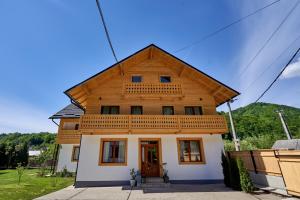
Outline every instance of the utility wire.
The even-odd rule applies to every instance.
[[[96,0],[96,2],[98,9],[101,19],[105,32],[106,36],[112,52],[116,62],[118,62],[118,60],[115,53],[111,40],[109,34],[104,18],[104,15],[100,5],[99,0]]]
[[[195,45],[200,43],[209,38],[219,33],[240,22],[257,13],[279,2],[281,0],[277,0],[263,7],[258,9],[251,13],[241,18],[226,25],[204,36],[199,40],[194,42],[179,49],[174,52],[176,53],[182,51]]]
[[[255,102],[256,104],[264,95],[272,86],[278,79],[287,67],[294,59],[300,50],[300,48],[298,48],[298,50],[296,52],[285,66],[280,72],[277,76],[273,81],[267,88],[259,97]]]
[[[248,91],[249,88],[255,83],[256,83],[257,80],[261,78],[263,74],[271,68],[276,61],[284,55],[287,51],[300,37],[300,35],[294,40],[292,40],[294,41],[290,43],[287,48],[284,49],[281,53],[272,63],[268,65],[262,73],[260,73],[260,75],[251,82],[244,91],[244,95],[246,91]]]
[[[274,36],[279,30],[286,21],[288,18],[292,13],[298,5],[300,2],[299,0],[298,0],[291,10],[288,13],[285,17],[281,22],[278,27],[274,30],[270,36],[263,45],[258,51],[255,55],[245,67],[239,75],[241,77],[247,70],[250,66],[260,54],[267,45],[271,40]]]

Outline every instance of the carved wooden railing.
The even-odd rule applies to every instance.
[[[66,130],[60,129],[62,130],[59,130],[56,140],[57,140],[57,143],[62,144],[75,144],[80,142],[80,132],[77,130]]]
[[[166,83],[153,84],[151,83],[126,83],[124,84],[123,93],[126,94],[145,94],[164,95],[164,94],[171,95],[181,95],[182,93],[181,85],[180,84]]]
[[[199,116],[191,115],[107,115],[87,114],[80,117],[80,131],[89,130],[120,129],[118,130],[151,130],[155,129],[164,130],[175,130],[179,131],[184,130],[193,130],[201,132],[212,133],[224,133],[228,131],[226,121],[224,117],[219,115],[203,115]]]

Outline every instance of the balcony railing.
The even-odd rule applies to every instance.
[[[63,143],[64,144],[78,144],[80,141],[80,134],[78,130],[59,130],[57,137],[57,143],[59,144]]]
[[[155,131],[158,131],[154,133],[172,132],[199,133],[226,133],[228,130],[226,121],[224,117],[219,115],[203,115],[199,116],[189,115],[107,115],[87,114],[80,117],[80,132],[88,132],[92,133],[112,131],[112,132],[125,131],[133,132],[138,133]]]
[[[126,83],[124,86],[124,94],[143,94],[166,95],[164,94],[171,95],[181,95],[182,93],[181,85],[179,84],[165,83],[161,84],[143,83]]]

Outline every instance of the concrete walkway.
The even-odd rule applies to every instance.
[[[234,191],[228,188],[221,184],[199,185],[179,185],[171,185],[170,188],[156,188],[138,189],[130,190],[130,187],[101,187],[79,188],[75,188],[72,186],[63,189],[38,198],[35,200],[97,200],[164,200],[197,200],[201,199],[206,200],[223,200],[227,199],[234,200],[279,200],[284,198],[272,194],[258,193],[254,195],[247,194],[242,192]]]

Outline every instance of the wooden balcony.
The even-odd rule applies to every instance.
[[[59,130],[58,134],[56,138],[56,143],[61,144],[79,144],[80,142],[80,132],[77,130]]]
[[[182,91],[181,86],[180,84],[166,83],[153,84],[151,83],[126,83],[125,85],[124,83],[123,94],[126,95],[148,95],[146,94],[153,95],[182,95]]]
[[[220,134],[228,132],[227,125],[226,121],[224,117],[219,115],[203,115],[199,116],[191,115],[105,115],[91,114],[87,114],[80,117],[80,132],[83,134],[105,134],[118,133],[141,134],[145,133],[152,134],[163,134],[190,133],[216,133]]]

